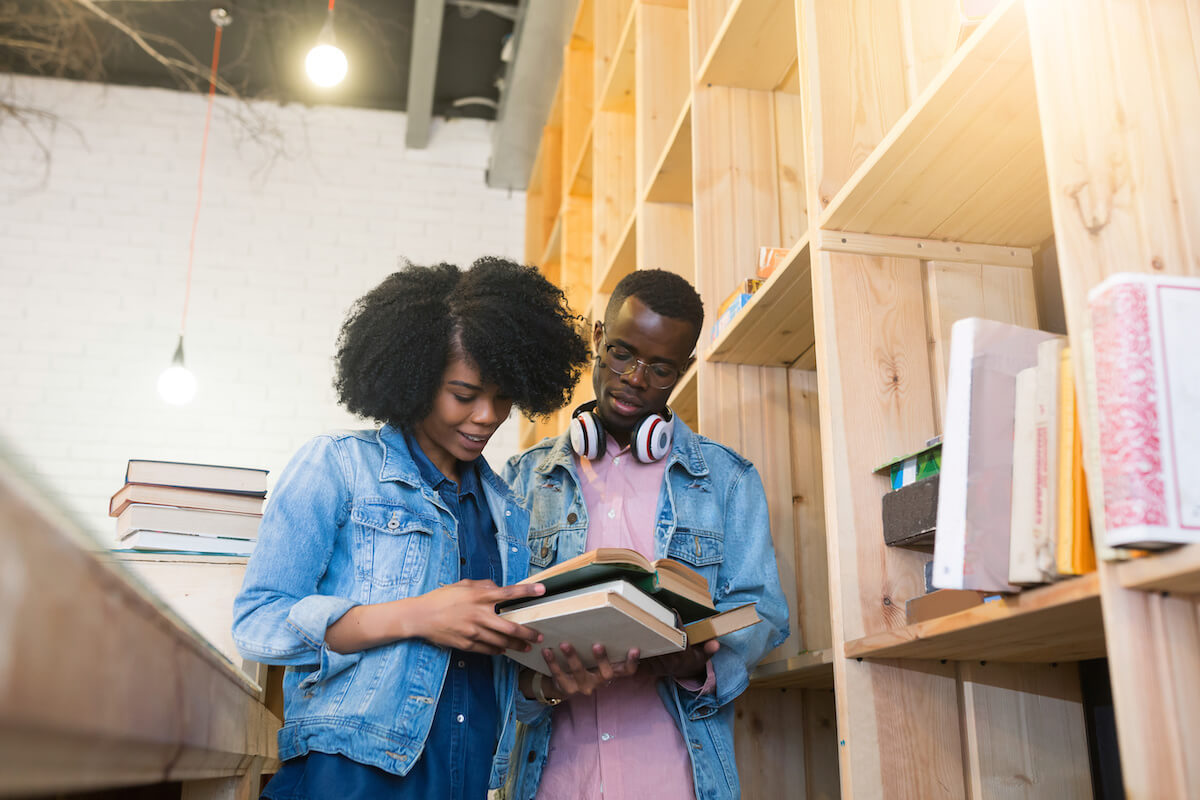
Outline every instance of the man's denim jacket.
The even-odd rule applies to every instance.
[[[406,774],[421,755],[447,671],[450,650],[416,638],[348,654],[335,653],[324,643],[326,629],[355,605],[384,602],[423,594],[460,579],[457,523],[434,491],[423,484],[402,433],[389,426],[380,430],[355,431],[319,436],[304,446],[285,469],[266,507],[256,547],[234,606],[234,637],[241,654],[257,663],[288,665],[284,680],[285,722],[279,733],[279,756],[285,760],[313,750],[332,753],[397,774]],[[497,542],[506,584],[528,575],[527,513],[482,458],[478,463],[483,488],[497,528]],[[493,662],[500,727],[490,783],[495,788],[503,780],[514,736],[515,663],[498,655]]]
[[[750,672],[761,657],[787,639],[788,607],[780,586],[762,481],[752,464],[733,451],[693,432],[677,419],[658,505],[654,558],[668,557],[686,563],[706,578],[718,611],[753,601],[763,622],[720,638],[721,647],[712,660],[716,681],[715,695],[696,695],[673,681],[659,680],[658,691],[688,745],[697,797],[705,800],[740,796],[733,744],[733,700],[747,688]],[[532,515],[529,538],[533,572],[585,552],[588,518],[567,434],[548,439],[509,461],[503,474]],[[552,715],[547,707],[517,697],[518,737],[504,797],[522,800],[534,798],[548,751]]]

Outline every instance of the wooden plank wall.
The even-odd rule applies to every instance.
[[[1086,292],[1111,274],[1124,271],[1200,276],[1200,134],[1200,14],[1191,0],[1163,0],[1138,4],[1105,0],[1040,0],[1026,5],[1068,330],[1073,346],[1079,346],[1087,321]],[[1116,564],[1101,565],[1101,593],[1124,778],[1128,796],[1136,798],[1200,797],[1200,689],[1194,677],[1200,673],[1200,604],[1194,596],[1165,596],[1121,587]],[[1087,405],[1079,409],[1085,425],[1089,424]]]

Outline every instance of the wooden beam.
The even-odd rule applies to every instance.
[[[413,21],[413,29],[406,108],[406,147],[413,149],[425,149],[428,145],[431,131],[437,68],[445,6],[444,0],[416,0]]]

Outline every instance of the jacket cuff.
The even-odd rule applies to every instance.
[[[527,725],[538,725],[544,720],[549,718],[551,711],[551,707],[532,699],[526,698],[518,688],[516,693],[515,708],[516,717],[518,721]]]
[[[345,654],[334,651],[325,644],[326,629],[359,603],[345,598],[310,594],[294,604],[287,617],[287,624],[305,641],[319,652],[319,668],[305,677],[301,682],[305,687],[329,678],[358,663],[363,655],[361,651]]]
[[[711,659],[705,662],[706,669],[706,673],[704,681],[700,681],[695,679],[676,679],[676,683],[683,689],[694,694],[701,695],[709,695],[714,693],[716,688],[716,677],[714,668]]]
[[[677,685],[676,690],[684,713],[689,719],[697,720],[712,716],[722,707],[736,699],[748,687],[749,679],[745,665],[732,650],[722,648],[708,661],[712,672],[712,681],[715,685],[710,693],[692,693]]]

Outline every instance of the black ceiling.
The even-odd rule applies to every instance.
[[[304,74],[303,62],[326,18],[326,0],[91,0],[95,7],[143,35],[147,42],[166,56],[184,58],[207,70],[211,61],[214,27],[209,14],[214,7],[227,8],[234,20],[223,32],[219,75],[245,96],[285,102],[332,104],[395,110],[405,110],[415,0],[338,0],[335,9],[335,34],[350,63],[344,83],[326,90],[313,86]],[[0,0],[0,71],[43,74],[120,84],[185,88],[180,79],[149,56],[128,35],[75,0]],[[513,22],[487,11],[455,5],[453,1],[445,7],[436,77],[434,115],[494,118],[494,109],[484,104],[454,105],[455,100],[471,97],[500,99],[496,81],[504,73],[500,55],[504,40],[513,30]],[[193,88],[206,92],[207,82],[201,77]],[[518,0],[501,0],[496,4],[516,7]]]

